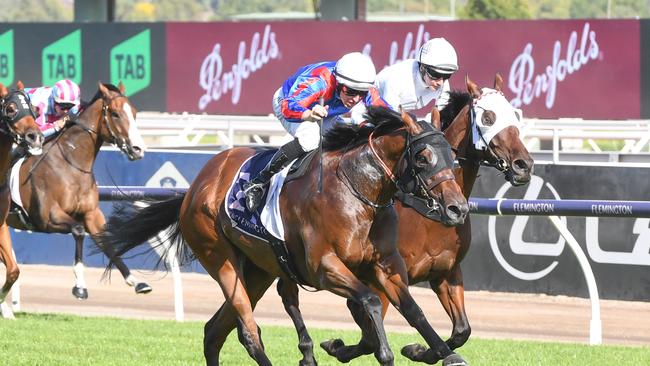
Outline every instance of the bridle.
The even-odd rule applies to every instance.
[[[9,94],[0,100],[0,112],[1,114],[0,133],[10,136],[16,144],[20,145],[24,140],[22,136],[16,132],[14,126],[18,121],[27,116],[31,116],[36,120],[36,116],[30,104],[29,98],[23,90],[12,90]],[[11,105],[15,105],[16,109],[16,113],[8,113],[7,108]]]
[[[415,135],[406,134],[406,145],[397,165],[398,177],[394,174],[380,156],[372,142],[376,129],[368,136],[368,145],[374,159],[384,173],[395,185],[399,191],[417,196],[425,200],[432,211],[440,208],[437,199],[430,194],[430,190],[445,181],[455,179],[449,168],[452,159],[442,157],[434,151],[434,155],[437,159],[433,168],[428,170],[417,169],[415,165],[415,156],[424,149],[439,145],[441,141],[446,143],[443,133],[435,129],[429,124],[421,121],[417,123],[422,127],[422,132]],[[384,204],[373,202],[356,189],[354,184],[350,184],[350,179],[344,169],[340,168],[340,159],[336,170],[337,175],[360,201],[376,209],[391,207],[394,203],[393,196]],[[341,179],[339,173],[343,174],[346,179]],[[404,127],[399,130],[406,130]],[[349,150],[346,149],[343,155]]]
[[[127,147],[125,143],[123,143],[124,149],[117,144],[118,138],[111,127],[111,125],[108,114],[109,112],[109,105],[112,100],[119,98],[127,98],[123,95],[119,95],[108,99],[108,102],[102,97],[102,118],[106,123],[110,136],[110,137],[106,142],[113,144],[126,152]],[[70,118],[70,124],[66,126],[69,128],[73,125],[78,127],[85,131],[90,135],[100,136],[99,128],[97,127],[93,128],[79,123],[77,121],[80,114],[76,114]],[[61,151],[61,154],[68,164],[74,168],[86,174],[92,174],[92,170],[87,170],[78,166],[68,158],[67,154],[62,150],[58,141],[55,141],[52,146],[57,145]],[[49,148],[33,166],[32,171],[45,156],[49,153]],[[63,136],[63,132],[56,136],[56,140]]]
[[[112,101],[119,98],[127,98],[123,95],[118,95],[107,100],[102,97],[102,119],[105,123],[107,127],[109,134],[109,138],[105,141],[117,147],[122,151],[127,152],[128,150],[128,146],[126,143],[126,139],[118,137],[111,125],[112,118],[109,118],[109,106]],[[76,123],[76,119],[71,120],[75,125],[92,134],[99,136],[98,126],[97,130],[87,126]]]
[[[499,91],[495,91],[482,94],[479,97],[473,98],[469,101],[470,122],[471,128],[476,130],[479,137],[485,146],[485,150],[488,156],[482,155],[479,164],[483,166],[492,167],[505,174],[510,170],[510,166],[506,160],[498,156],[485,138],[481,130],[476,123],[476,115],[475,108],[486,109],[476,104],[485,95],[496,93],[504,94]],[[469,143],[473,145],[473,140]]]

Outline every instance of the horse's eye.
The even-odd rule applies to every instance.
[[[116,119],[120,117],[118,113],[114,111],[111,111],[111,117]]]
[[[11,119],[15,117],[17,113],[18,109],[16,104],[12,102],[8,104],[7,104],[4,111],[5,116],[9,117]]]
[[[496,115],[493,111],[487,110],[483,113],[481,120],[482,124],[485,126],[491,126],[495,123],[496,119]]]

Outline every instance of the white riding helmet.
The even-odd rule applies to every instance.
[[[444,38],[433,38],[424,43],[418,52],[417,62],[432,67],[437,72],[441,74],[452,74],[458,70],[458,61],[457,54],[453,46]]]
[[[337,61],[334,72],[337,82],[356,90],[364,91],[368,91],[375,81],[376,77],[376,70],[373,62],[369,57],[359,52],[353,52],[345,55]]]

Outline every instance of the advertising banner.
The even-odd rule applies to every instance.
[[[128,96],[138,110],[165,111],[165,77],[164,24],[115,23],[109,24],[94,23],[28,24],[0,24],[0,82],[9,86],[20,80],[28,87],[51,86],[59,80],[66,78],[80,84],[83,100],[90,100],[98,89],[97,85],[99,81],[116,85],[123,81]]]
[[[462,263],[466,289],[535,293],[589,297],[584,273],[569,246],[546,216],[498,216],[472,215],[472,243],[467,256]],[[589,260],[597,283],[599,294],[602,298],[650,301],[650,280],[647,275],[650,268],[650,218],[582,217],[561,217]],[[483,168],[472,192],[472,197],[493,198],[560,200],[565,199],[582,199],[650,201],[650,193],[637,183],[650,179],[650,170],[641,168],[543,165],[537,164],[532,181],[525,187],[513,187],[503,179],[502,175],[493,169]],[[623,205],[612,209],[625,211],[627,206]],[[543,205],[538,205],[538,210],[549,210]],[[608,209],[596,207],[592,210]],[[622,214],[627,212],[612,212]]]
[[[282,82],[303,65],[326,60],[336,60],[345,53],[359,50],[371,56],[378,70],[404,59],[413,58],[420,45],[430,38],[445,37],[455,46],[459,56],[460,71],[451,79],[452,89],[465,89],[464,78],[467,74],[481,86],[492,86],[496,72],[501,73],[505,81],[505,94],[512,104],[523,110],[525,116],[542,118],[579,117],[587,119],[627,119],[640,117],[640,51],[639,20],[559,20],[505,21],[408,22],[393,23],[379,22],[320,22],[316,21],[211,23],[167,23],[167,106],[169,111],[219,114],[262,115],[271,113],[271,97]]]

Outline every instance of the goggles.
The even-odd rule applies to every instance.
[[[56,105],[60,108],[65,111],[67,111],[71,109],[76,105],[72,103],[56,103]]]
[[[350,88],[344,85],[342,85],[341,90],[345,95],[351,97],[360,96],[364,99],[368,93],[368,91],[363,91]]]
[[[445,80],[449,79],[452,75],[452,73],[441,73],[437,71],[431,66],[426,65],[422,65],[423,71],[427,74],[430,79],[435,80],[441,79]]]

